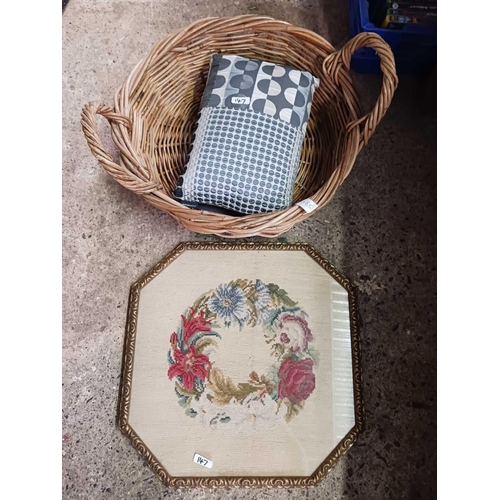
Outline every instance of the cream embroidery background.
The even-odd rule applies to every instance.
[[[338,314],[348,313],[347,292],[328,275],[305,253],[292,251],[187,251],[142,290],[140,299],[129,423],[172,476],[241,475],[310,475],[340,440],[336,428],[343,429],[351,425],[348,408],[340,414],[335,409],[333,399],[334,389],[332,369],[332,292],[337,299]],[[199,296],[222,282],[228,282],[242,276],[254,280],[258,278],[268,283],[280,283],[309,314],[309,324],[315,336],[315,347],[321,354],[321,362],[316,372],[316,389],[299,415],[289,423],[281,422],[271,430],[256,430],[231,433],[221,429],[206,429],[185,415],[166,375],[169,366],[166,355],[170,333],[176,329],[181,313]],[[253,353],[258,354],[253,342],[242,339],[242,347],[235,357],[234,363],[246,364],[251,371]],[[215,466],[209,470],[197,466],[191,461],[195,452],[212,460]]]

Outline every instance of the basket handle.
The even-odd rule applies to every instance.
[[[376,127],[386,112],[391,102],[398,83],[394,58],[391,48],[377,33],[365,32],[359,34],[347,42],[342,49],[326,57],[323,63],[323,71],[333,77],[334,82],[342,88],[347,99],[352,100],[352,94],[347,95],[346,88],[343,84],[347,84],[347,88],[352,88],[352,84],[348,73],[342,69],[350,70],[350,60],[354,52],[363,47],[369,47],[374,49],[380,58],[380,67],[383,74],[382,88],[373,110],[368,114],[357,120],[350,123],[347,128],[347,132],[351,131],[354,127],[364,125],[361,131],[360,148],[367,144]]]
[[[129,144],[117,144],[124,161],[120,164],[116,163],[106,150],[102,141],[97,132],[97,114],[106,118],[112,127],[112,134],[115,138],[115,128],[120,128],[124,127],[130,132],[132,129],[132,122],[128,117],[115,113],[111,108],[101,104],[93,103],[89,103],[83,108],[81,118],[82,129],[92,154],[96,157],[102,167],[118,182],[126,188],[134,192],[144,194],[154,191],[158,189],[158,182],[152,176],[150,172],[141,166],[141,163],[134,153],[126,147]]]

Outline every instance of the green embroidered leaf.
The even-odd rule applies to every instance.
[[[198,312],[199,313],[202,309],[203,310],[207,309],[207,305],[210,298],[215,295],[215,291],[211,290],[210,291],[198,298],[192,307],[193,307],[194,311]]]
[[[203,381],[197,378],[195,378],[194,386],[193,390],[194,389],[197,395],[194,397],[197,399],[199,399],[199,395],[203,393],[205,389],[205,387]]]
[[[278,399],[277,402],[276,411],[276,415],[278,414],[282,404],[282,399]]]
[[[253,372],[251,373],[257,378],[251,378],[250,383],[257,385],[258,385],[263,389],[265,389],[268,394],[271,395],[274,391],[277,385],[266,376],[265,375],[261,375],[259,380],[257,373]]]
[[[256,290],[255,286],[254,286],[250,288],[247,294],[247,299],[251,302],[255,302],[258,298],[258,294]]]
[[[175,385],[176,392],[182,396],[188,397],[192,397],[200,394],[200,392],[195,390],[190,391],[183,386],[177,381],[176,380]]]
[[[195,345],[198,353],[202,353],[204,350],[210,346],[217,346],[217,342],[211,338],[209,337],[203,337],[198,339]]]
[[[238,278],[238,279],[231,281],[228,284],[233,287],[239,287],[243,289],[247,288],[250,283],[251,283],[250,280],[246,279]]]
[[[238,394],[242,394],[241,395],[238,399],[239,400],[243,399],[247,396],[253,392],[259,391],[261,388],[249,383],[239,383],[237,387]]]
[[[267,285],[271,296],[271,300],[275,303],[276,306],[283,305],[287,307],[293,307],[297,305],[297,302],[291,300],[286,291],[282,289],[277,285],[271,283]]]
[[[223,416],[220,420],[221,423],[226,423],[230,422],[231,418],[228,416],[224,417]]]
[[[285,350],[285,349],[283,345],[284,344],[276,343],[272,345],[272,349],[275,356],[279,357],[282,356]]]
[[[185,412],[186,415],[192,418],[196,417],[197,413],[196,411],[191,408],[187,408]]]
[[[221,337],[219,333],[212,331],[210,332],[205,332],[195,333],[191,339],[189,340],[189,344],[192,345],[196,345],[199,340],[205,337],[211,337],[209,336],[215,337],[219,337],[217,338],[221,339]]]
[[[172,365],[175,363],[173,358],[172,357],[171,353],[171,349],[169,349],[167,354],[168,360],[171,366]]]
[[[213,392],[211,402],[220,405],[228,405],[234,397],[239,402],[252,393],[260,390],[261,388],[249,383],[240,383],[236,386],[229,377],[225,377],[222,372],[222,371],[217,368],[211,368],[208,378],[207,388]]]
[[[242,319],[236,318],[236,322],[239,326],[239,327],[240,332],[245,325],[247,317]]]
[[[313,360],[314,364],[317,365],[319,364],[319,353],[315,347],[310,345],[309,344],[308,350],[309,351],[307,351],[309,355]]]
[[[219,325],[215,325],[214,323],[217,319],[217,316],[215,312],[209,310],[208,307],[205,310],[204,308],[205,315],[205,319],[211,323],[213,328],[219,328]]]
[[[188,406],[188,405],[191,401],[191,397],[189,397],[181,395],[177,389],[178,388],[174,388],[175,392],[179,399],[178,400],[178,404],[182,407],[184,408]]]
[[[308,352],[307,352],[297,351],[299,352],[289,353],[284,357],[286,358],[290,358],[290,357],[296,360],[308,359],[312,359],[312,356],[309,355]]]
[[[269,368],[268,373],[268,378],[270,382],[274,382],[275,386],[276,385],[280,382],[279,381],[278,373],[281,365],[279,364],[274,364]]]
[[[286,404],[287,408],[287,412],[285,416],[285,421],[290,422],[292,418],[296,416],[304,406],[304,402],[303,401],[297,404],[292,403],[292,402],[287,399],[284,399],[284,403]]]
[[[291,359],[297,361],[301,359],[300,356],[302,356],[302,354],[300,352],[296,353],[289,351],[282,355],[282,360],[289,359]],[[306,357],[308,356],[303,356]]]
[[[250,300],[250,297],[247,297],[247,303],[249,314],[248,320],[247,322],[248,326],[252,327],[256,326],[258,313],[254,301]]]
[[[188,399],[183,397],[182,397],[178,399],[178,403],[181,407],[186,408],[188,404]]]

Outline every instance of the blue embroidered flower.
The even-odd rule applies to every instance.
[[[241,288],[237,287],[233,287],[226,284],[222,284],[217,287],[215,294],[216,294],[208,303],[208,307],[211,311],[216,313],[227,324],[234,320],[241,324],[245,320],[247,313],[247,309],[245,304],[246,300],[245,294]]]
[[[257,310],[263,309],[267,307],[270,301],[270,294],[268,286],[261,281],[262,280],[257,279],[256,281],[255,288],[257,295],[255,303]]]
[[[257,323],[259,324],[267,322],[270,318],[271,313],[272,315],[272,310],[269,306],[270,300],[270,292],[268,286],[258,279],[257,278],[255,286],[256,295],[255,306],[257,313]]]

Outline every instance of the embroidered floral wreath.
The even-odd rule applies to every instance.
[[[168,377],[175,380],[175,391],[188,416],[201,419],[202,423],[213,427],[219,424],[249,425],[254,428],[274,426],[282,417],[288,422],[304,408],[305,401],[315,390],[315,376],[313,369],[317,362],[317,353],[311,345],[313,337],[307,321],[307,314],[288,295],[286,291],[271,283],[265,284],[259,280],[238,279],[221,285],[201,296],[182,316],[178,330],[170,336],[171,348],[168,352],[169,368]],[[233,325],[254,327],[261,326],[265,340],[270,346],[270,356],[275,360],[267,374],[250,373],[247,381],[235,383],[209,360],[209,351],[218,346],[216,338],[221,339],[222,330]]]

